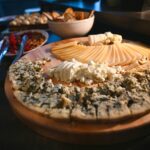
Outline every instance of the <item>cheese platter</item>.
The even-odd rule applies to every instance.
[[[121,142],[144,136],[150,132],[148,126],[150,122],[150,116],[149,112],[150,108],[150,97],[149,93],[150,89],[149,85],[150,81],[149,79],[150,75],[149,69],[150,65],[149,61],[150,57],[149,47],[129,41],[122,41],[122,36],[106,32],[103,34],[85,37],[69,39],[49,44],[39,48],[32,52],[24,56],[17,62],[10,66],[8,74],[5,83],[5,89],[6,95],[11,106],[16,115],[26,124],[39,134],[49,138],[69,143],[88,144],[107,144]],[[111,47],[118,45],[117,50]],[[90,39],[95,39],[93,44]]]

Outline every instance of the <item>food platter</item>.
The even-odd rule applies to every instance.
[[[43,30],[37,29],[33,29],[35,30],[28,30],[17,32],[16,36],[17,34],[17,36],[20,35],[26,34],[30,33],[33,34],[37,33],[42,35],[44,38],[44,40],[41,44],[34,48],[28,51],[24,51],[24,54],[26,54],[31,51],[33,51],[39,47],[44,45],[47,41],[49,36],[47,32]],[[8,56],[13,56],[17,55],[8,51],[9,52],[5,55]]]
[[[49,138],[69,143],[88,144],[104,144],[121,142],[144,136],[149,133],[150,114],[149,113],[139,117],[133,118],[119,122],[93,122],[89,121],[83,122],[73,120],[60,120],[49,118],[48,117],[30,109],[26,107],[15,98],[13,94],[12,84],[9,80],[8,75],[6,78],[5,85],[5,89],[6,95],[13,110],[18,117],[26,124],[39,134]],[[55,43],[49,44],[39,48],[21,58],[21,60],[26,61],[33,61],[39,59],[46,58],[44,57],[49,57],[51,58],[51,62],[45,67],[53,67],[57,65],[62,62],[60,60],[55,58],[53,54],[49,50],[53,47],[51,46],[57,45],[61,43],[65,43],[77,40],[83,41],[87,40],[86,36],[85,38],[79,38],[69,39]]]

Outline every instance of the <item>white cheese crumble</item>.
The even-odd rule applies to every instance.
[[[85,84],[89,85],[93,83],[97,83],[106,81],[107,80],[113,80],[116,78],[120,78],[121,76],[121,74],[120,73],[124,71],[121,66],[118,66],[110,67],[106,64],[96,64],[95,62],[91,61],[87,64],[84,64],[74,59],[70,60],[72,61],[65,61],[63,62],[59,65],[54,68],[50,69],[49,69],[48,73],[49,77],[56,79],[57,81],[70,82],[79,81]]]
[[[90,35],[88,36],[89,40],[89,44],[92,45],[96,43],[104,44],[108,44],[118,42],[120,42],[121,44],[122,40],[122,36],[117,34],[113,34],[110,32],[105,32],[104,34]]]

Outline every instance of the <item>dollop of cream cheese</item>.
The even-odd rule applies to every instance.
[[[120,73],[124,71],[121,66],[118,66],[110,67],[106,64],[97,64],[93,61],[91,61],[87,64],[82,63],[74,59],[70,60],[72,61],[65,61],[63,62],[59,65],[54,68],[50,69],[49,69],[48,73],[49,77],[56,79],[57,81],[61,81],[65,82],[70,83],[70,82],[79,81],[85,84],[89,85],[93,83],[98,83],[103,82],[107,80],[113,80],[116,78],[120,78],[121,76],[121,74]]]

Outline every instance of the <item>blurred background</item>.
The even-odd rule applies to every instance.
[[[64,11],[67,7],[71,7],[77,10],[85,10],[83,11],[95,10],[95,17],[96,15],[95,24],[96,25],[94,28],[95,32],[103,32],[106,30],[111,30],[113,31],[111,27],[115,27],[117,29],[114,31],[121,30],[126,30],[123,32],[136,33],[146,36],[150,36],[150,32],[149,28],[150,24],[150,0],[0,0],[0,31],[7,29],[8,22],[16,15],[24,14],[25,13],[29,14],[35,12],[50,11],[55,10]],[[105,27],[108,26],[107,28]]]
[[[25,10],[29,8],[33,8],[40,7],[39,4],[39,0],[0,0],[0,17],[11,15],[15,15],[24,13]]]
[[[21,14],[27,11],[27,12],[38,11],[39,11],[42,5],[43,8],[43,4],[53,3],[57,3],[65,5],[75,6],[80,8],[89,9],[94,9],[97,11],[136,11],[149,10],[150,8],[150,0],[0,0],[0,17],[11,15]],[[33,10],[30,9],[32,8]]]

